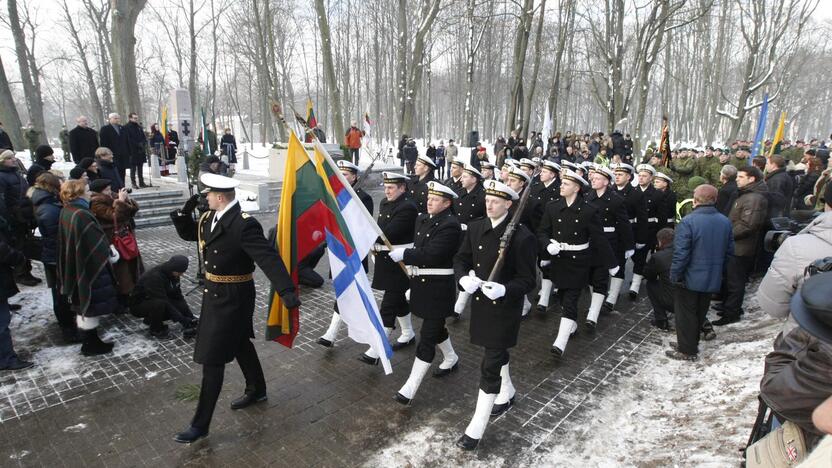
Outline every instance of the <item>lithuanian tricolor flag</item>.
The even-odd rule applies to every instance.
[[[347,243],[344,234],[349,232],[345,227],[336,201],[325,179],[328,175],[311,159],[294,132],[291,132],[287,156],[277,223],[276,246],[296,286],[298,285],[298,263],[325,241],[327,230],[343,243]],[[272,290],[267,322],[266,339],[275,341],[291,348],[299,327],[299,309],[288,310],[282,303],[278,294]]]

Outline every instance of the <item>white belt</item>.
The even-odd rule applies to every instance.
[[[463,223],[461,223],[461,230],[463,231],[467,231],[467,224]]]
[[[675,222],[675,218],[667,218],[667,222],[669,223],[673,223]]]
[[[635,223],[637,222],[637,218],[632,218],[628,221],[631,223]]]
[[[605,233],[609,233],[617,231],[615,230],[617,229],[613,226],[614,227],[604,227],[603,230]]]
[[[659,223],[658,218],[654,217],[647,219],[647,222],[652,223]]]
[[[559,248],[560,251],[582,251],[588,249],[590,244],[586,243],[577,245],[557,242],[556,244]]]
[[[451,268],[421,268],[414,266],[407,265],[406,267],[411,277],[420,276],[450,276],[454,275],[454,270]]]
[[[384,251],[388,251],[391,249],[386,246],[386,245],[378,243],[374,244],[374,250],[379,252]],[[392,245],[393,250],[394,249],[399,248],[412,248],[414,245],[414,243],[407,243],[409,244]]]

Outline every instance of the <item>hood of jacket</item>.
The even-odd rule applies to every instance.
[[[807,226],[799,234],[811,234],[829,244],[832,246],[832,212],[824,212],[817,217]]]
[[[38,206],[44,203],[53,202],[57,204],[61,204],[60,203],[57,196],[43,189],[35,187],[32,193],[31,199],[34,206]]]

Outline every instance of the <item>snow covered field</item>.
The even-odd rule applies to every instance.
[[[433,425],[417,428],[380,452],[365,466],[418,466],[451,463],[464,466],[501,466],[506,464],[519,466],[644,467],[688,466],[707,467],[738,466],[757,411],[757,395],[763,370],[763,361],[781,327],[781,322],[770,318],[760,310],[754,297],[750,295],[746,298],[746,313],[741,322],[717,329],[717,340],[700,343],[700,360],[694,363],[674,361],[664,356],[670,341],[675,341],[675,334],[661,334],[662,345],[647,344],[648,352],[635,367],[633,376],[621,379],[613,392],[589,401],[590,413],[570,420],[572,427],[565,427],[567,436],[544,441],[537,451],[509,460],[497,455],[481,458],[458,451],[453,445],[459,434],[454,431],[440,430]]]

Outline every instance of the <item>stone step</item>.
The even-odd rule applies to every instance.
[[[144,217],[136,217],[135,220],[136,228],[138,229],[158,226],[167,225],[172,225],[172,220],[168,214],[163,214],[165,215],[160,215]]]
[[[146,210],[165,207],[181,207],[186,198],[179,196],[181,197],[176,197],[152,199],[136,200],[139,205],[140,209],[138,213],[140,215]]]
[[[183,197],[185,193],[185,189],[163,189],[155,190],[141,189],[133,192],[130,197],[138,201],[153,199],[180,198]]]

